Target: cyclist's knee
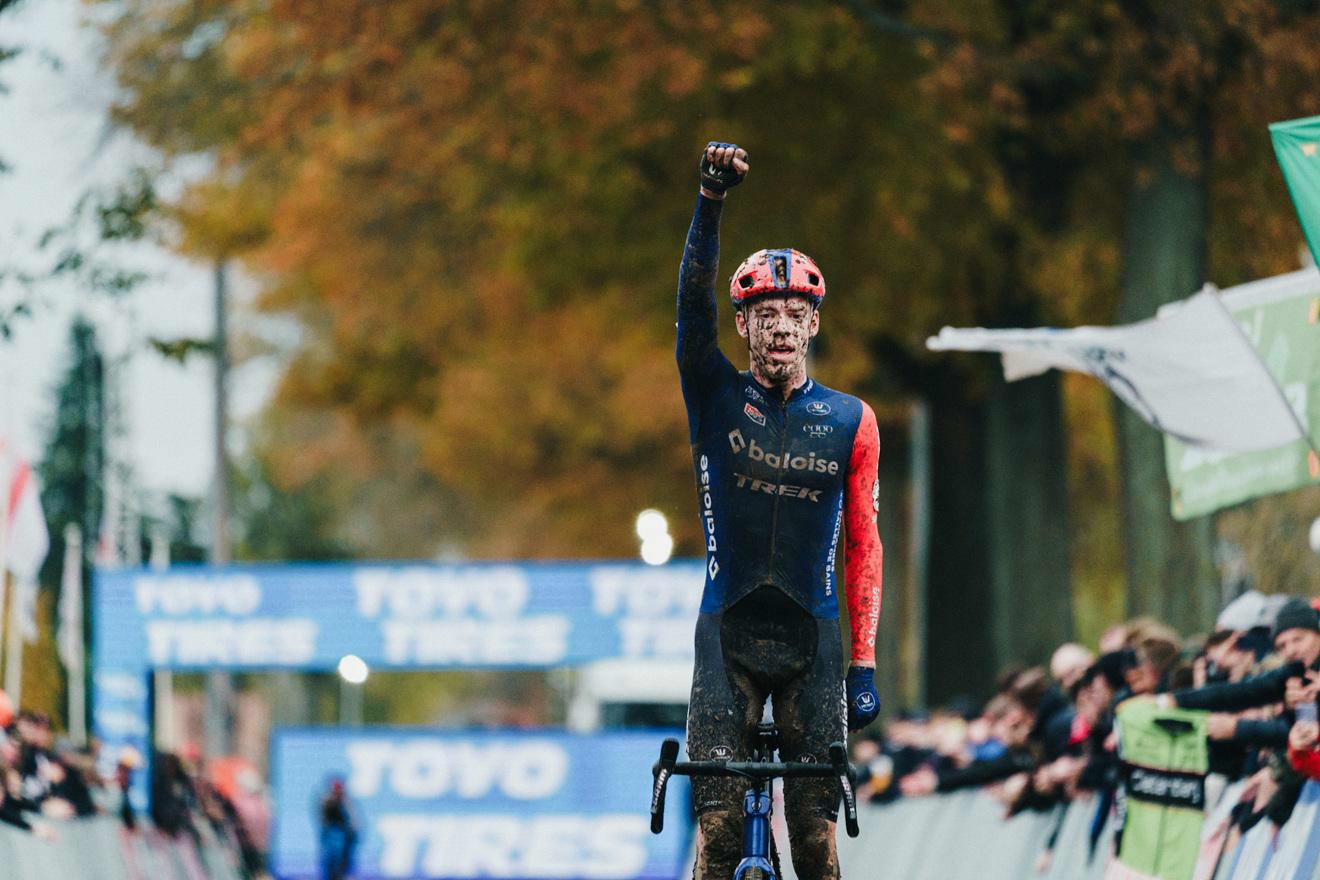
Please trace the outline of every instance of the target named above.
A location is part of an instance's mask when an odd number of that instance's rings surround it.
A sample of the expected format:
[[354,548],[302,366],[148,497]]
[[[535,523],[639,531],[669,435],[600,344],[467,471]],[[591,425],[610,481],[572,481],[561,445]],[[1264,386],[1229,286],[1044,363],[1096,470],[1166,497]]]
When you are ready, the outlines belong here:
[[839,880],[839,870],[835,841],[834,822],[817,809],[791,811],[786,809],[786,815],[793,866],[800,880]]
[[785,817],[788,828],[792,861],[800,880],[837,880],[839,872],[835,842],[834,824],[837,793],[830,780],[790,780],[785,789]]
[[699,815],[700,842],[694,876],[698,880],[721,880],[731,876],[741,857],[743,815],[739,812],[726,810],[704,810]]

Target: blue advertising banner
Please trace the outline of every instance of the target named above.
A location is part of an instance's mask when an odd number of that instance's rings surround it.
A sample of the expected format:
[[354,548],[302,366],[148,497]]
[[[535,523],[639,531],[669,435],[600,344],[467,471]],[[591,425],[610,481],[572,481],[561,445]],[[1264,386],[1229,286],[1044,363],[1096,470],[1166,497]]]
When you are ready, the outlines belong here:
[[262,565],[97,572],[97,665],[187,669],[333,668],[344,654],[355,653],[373,667],[402,668],[558,667],[612,657],[690,659],[704,572],[699,562],[666,565],[553,563],[440,565],[412,564]]
[[[344,655],[356,654],[374,668],[413,669],[500,668],[554,668],[613,658],[690,660],[704,574],[701,562],[673,562],[657,568],[640,563],[495,563],[449,564],[407,563],[177,566],[161,572],[147,569],[97,571],[94,586],[93,681],[93,732],[102,741],[107,773],[125,745],[149,755],[149,669],[332,670]],[[134,795],[141,806],[145,789],[140,779]]]
[[433,732],[415,729],[307,729],[277,730],[272,743],[272,779],[277,817],[271,848],[272,871],[279,880],[319,880],[319,807],[332,777],[343,779],[359,837],[353,876],[359,880],[438,878],[576,878],[672,880],[680,874],[691,841],[692,825],[686,779],[674,779],[667,804],[665,834],[649,833],[650,771],[664,736],[681,736],[681,731],[637,731],[579,735],[551,732]]

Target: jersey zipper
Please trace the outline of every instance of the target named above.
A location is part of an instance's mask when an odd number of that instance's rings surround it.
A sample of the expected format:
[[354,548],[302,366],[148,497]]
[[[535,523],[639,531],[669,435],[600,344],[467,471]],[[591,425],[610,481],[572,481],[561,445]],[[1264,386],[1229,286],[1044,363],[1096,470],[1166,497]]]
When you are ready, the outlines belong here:
[[[781,411],[781,444],[779,456],[780,465],[777,472],[781,488],[787,472],[784,458],[786,451],[788,433],[787,414],[787,401],[780,397],[779,404]],[[779,509],[782,493],[777,490],[772,510],[772,523],[769,558],[773,570],[778,531],[777,522]]]

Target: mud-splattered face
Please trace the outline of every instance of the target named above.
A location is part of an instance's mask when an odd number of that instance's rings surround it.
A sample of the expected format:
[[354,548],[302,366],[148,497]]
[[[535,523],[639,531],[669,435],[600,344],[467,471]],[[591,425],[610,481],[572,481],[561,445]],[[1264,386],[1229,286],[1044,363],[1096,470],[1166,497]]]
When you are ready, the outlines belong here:
[[735,322],[740,336],[747,340],[753,373],[772,384],[786,384],[800,376],[805,376],[805,361],[810,341],[819,330],[819,314],[807,299],[797,296],[785,298],[766,298],[757,301],[735,313]]

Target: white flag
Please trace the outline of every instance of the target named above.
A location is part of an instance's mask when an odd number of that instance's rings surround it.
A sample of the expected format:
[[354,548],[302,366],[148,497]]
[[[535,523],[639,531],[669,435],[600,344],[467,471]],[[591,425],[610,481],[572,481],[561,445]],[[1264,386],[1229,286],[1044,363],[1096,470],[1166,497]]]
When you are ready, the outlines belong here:
[[36,477],[29,464],[18,457],[0,441],[0,498],[6,506],[4,520],[6,531],[4,568],[14,575],[15,591],[13,600],[17,605],[20,624],[24,639],[30,641],[37,637],[35,610],[38,574],[49,549],[49,539]]
[[1012,381],[1036,375],[1053,368],[1087,373],[1097,377],[1152,426],[1187,444],[1238,453],[1271,449],[1307,438],[1301,422],[1259,355],[1210,285],[1203,291],[1147,321],[1116,327],[1085,327],[1063,330],[1049,328],[1002,330],[945,328],[926,343],[930,350],[996,351],[1002,354],[1005,379]]

